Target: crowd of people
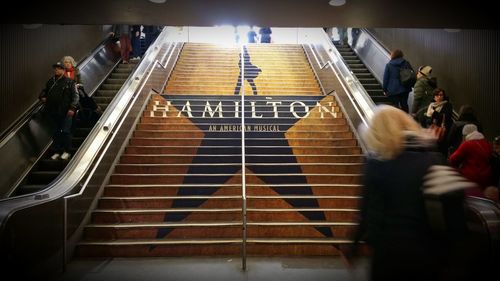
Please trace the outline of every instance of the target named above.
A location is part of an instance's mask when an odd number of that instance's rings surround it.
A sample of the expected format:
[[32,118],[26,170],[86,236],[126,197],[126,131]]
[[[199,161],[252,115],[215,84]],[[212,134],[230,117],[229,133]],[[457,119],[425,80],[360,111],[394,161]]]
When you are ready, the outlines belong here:
[[147,26],[139,25],[113,25],[111,33],[110,31],[109,36],[113,38],[119,42],[121,55],[122,63],[127,64],[130,59],[135,60],[139,60],[142,55],[141,43],[141,39],[144,39],[145,43],[145,50],[149,47],[160,33],[160,27],[156,26],[146,25]]
[[[500,136],[489,142],[482,133],[482,127],[471,105],[460,106],[457,120],[453,120],[453,106],[444,89],[438,87],[437,82],[431,75],[432,67],[427,65],[419,66],[414,85],[405,85],[401,80],[400,69],[404,67],[413,69],[410,63],[404,59],[402,50],[394,50],[385,68],[383,83],[384,94],[389,97],[390,105],[380,105],[376,108],[367,125],[362,127],[360,135],[368,151],[363,173],[363,194],[360,207],[360,223],[353,235],[354,245],[345,251],[347,259],[352,261],[358,251],[360,241],[365,241],[372,251],[370,280],[467,280],[483,277],[487,263],[482,263],[488,259],[478,246],[478,241],[466,223],[465,199],[469,196],[482,198],[498,204],[500,183]],[[440,231],[446,231],[445,235],[437,235],[431,220],[436,220],[429,211],[429,204],[423,191],[425,178],[436,165],[446,166],[460,175],[459,177],[442,174],[441,182],[454,183],[456,187],[440,198],[441,204],[439,208],[447,218],[440,223]],[[410,110],[408,106],[409,93],[413,90],[415,96]],[[454,197],[454,205],[444,202]],[[468,183],[460,188],[462,182]]]
[[[376,109],[367,126],[361,128],[361,136],[369,152],[364,167],[362,184],[363,188],[360,210],[360,223],[353,235],[354,245],[345,251],[346,259],[352,263],[359,252],[360,241],[365,241],[371,250],[370,280],[472,280],[469,278],[482,278],[488,258],[478,244],[476,235],[468,229],[465,213],[464,203],[466,196],[486,197],[493,201],[498,201],[498,186],[494,186],[494,172],[490,163],[496,162],[496,184],[498,184],[498,166],[500,146],[500,138],[494,138],[495,150],[472,123],[464,125],[462,131],[463,141],[448,159],[436,147],[434,135],[423,128],[412,116],[394,106],[380,105]],[[436,229],[430,221],[442,218],[433,218],[423,190],[425,177],[435,165],[453,165],[462,174],[462,178],[441,179],[442,183],[456,181],[457,187],[467,179],[476,185],[462,189],[451,188],[450,194],[442,197],[442,204],[438,209],[446,216],[446,220],[439,224],[439,232],[445,235],[436,235]],[[454,204],[445,201],[453,198]]]
[[[499,170],[498,164],[493,160],[499,155],[493,151],[496,144],[488,141],[483,134],[483,129],[471,105],[464,105],[459,109],[457,121],[453,121],[453,113],[454,109],[449,97],[443,88],[438,87],[437,81],[432,75],[432,67],[427,65],[420,66],[416,73],[416,81],[414,85],[404,85],[401,80],[400,71],[402,67],[412,68],[410,62],[405,59],[402,50],[396,49],[391,52],[391,58],[385,68],[383,82],[384,93],[389,99],[392,105],[411,115],[419,124],[423,128],[434,134],[436,142],[436,148],[447,160],[449,165],[457,168],[463,176],[477,184],[478,188],[467,190],[467,194],[487,198],[498,202]],[[410,110],[408,106],[408,95],[413,90],[414,96],[413,103]]]
[[[359,240],[365,240],[373,251],[371,271],[371,280],[438,280],[443,277],[442,268],[453,268],[451,255],[455,254],[451,248],[443,247],[443,241],[439,241],[432,234],[426,211],[422,189],[424,177],[432,165],[449,165],[456,168],[463,177],[476,185],[463,191],[464,196],[475,196],[499,202],[500,168],[500,137],[496,137],[492,143],[484,137],[481,125],[470,104],[460,108],[457,120],[453,121],[453,106],[445,90],[438,87],[432,76],[432,66],[425,65],[418,67],[415,85],[404,85],[400,80],[400,67],[413,67],[404,57],[402,50],[394,50],[384,72],[383,87],[384,93],[388,96],[392,106],[384,105],[378,107],[361,134],[368,151],[363,173],[363,192],[360,223],[354,236],[354,245],[347,256],[353,257]],[[81,100],[87,98],[76,62],[71,56],[65,56],[61,61],[53,64],[54,75],[47,82],[39,97],[45,105],[45,111],[55,124],[53,160],[68,160],[71,155],[71,134],[74,117],[81,104]],[[113,37],[119,33],[123,62],[128,63],[130,51],[137,50],[135,44],[127,39],[130,34],[134,37],[139,37],[141,32],[122,25],[112,33]],[[261,28],[260,35],[261,43],[271,42],[270,28]],[[248,42],[256,42],[257,34],[253,29],[248,33]],[[454,229],[456,237],[464,237],[459,233],[466,230],[465,221],[462,228]],[[408,96],[413,89],[414,99],[411,110],[408,105]],[[234,94],[239,92],[242,82],[240,76]],[[465,210],[458,208],[454,214],[462,214]],[[439,136],[432,128],[442,128]],[[247,78],[252,86],[253,80]],[[257,88],[253,86],[254,95]],[[251,58],[245,53],[245,58]]]

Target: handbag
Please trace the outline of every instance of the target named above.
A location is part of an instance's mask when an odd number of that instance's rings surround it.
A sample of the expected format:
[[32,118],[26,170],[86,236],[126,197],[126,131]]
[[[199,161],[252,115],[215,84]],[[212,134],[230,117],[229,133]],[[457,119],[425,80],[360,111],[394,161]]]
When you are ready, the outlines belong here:
[[445,120],[445,114],[443,114],[443,116],[442,121],[440,125],[436,124],[436,121],[435,121],[431,124],[430,129],[439,142],[443,141],[446,133]]

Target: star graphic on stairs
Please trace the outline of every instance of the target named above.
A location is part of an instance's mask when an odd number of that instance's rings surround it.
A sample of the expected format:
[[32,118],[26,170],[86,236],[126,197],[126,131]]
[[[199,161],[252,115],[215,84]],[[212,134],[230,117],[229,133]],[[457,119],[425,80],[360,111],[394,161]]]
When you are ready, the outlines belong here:
[[[301,169],[286,138],[285,133],[306,115],[324,96],[273,96],[272,98],[263,96],[250,96],[245,98],[245,129],[246,163],[276,163],[293,165],[247,165],[246,169],[258,175],[260,180],[270,185],[274,192],[280,195],[314,195]],[[207,164],[214,163],[215,158],[211,149],[218,146],[233,146],[224,154],[232,154],[236,156],[222,158],[216,162],[221,164],[236,163],[241,163],[241,112],[235,113],[235,109],[239,104],[241,97],[237,96],[171,96],[165,95],[164,98],[170,102],[180,112],[191,120],[198,128],[204,132],[204,137],[191,164]],[[177,195],[182,196],[209,196],[218,191],[218,184],[223,185],[235,175],[241,172],[241,165],[222,165],[216,169],[210,166],[190,165],[182,184],[210,184],[216,187],[191,188],[180,186]],[[283,198],[287,203],[295,208],[316,208],[320,205],[316,199],[304,198]],[[186,200],[174,199],[171,208],[196,208],[203,204],[207,199]],[[325,221],[325,214],[321,210],[312,212],[299,212],[310,221]],[[183,221],[189,214],[175,214],[167,213],[163,221]],[[324,237],[333,237],[333,233],[329,227],[315,227]],[[160,228],[157,233],[157,238],[162,239],[174,229],[168,228]],[[265,157],[258,146],[276,146],[280,149],[267,149]],[[220,176],[201,177],[196,174],[213,174],[221,172]],[[214,119],[218,119],[216,125],[209,125]],[[292,176],[276,176],[280,174],[295,174]],[[210,106],[207,111],[207,101]],[[291,185],[300,185],[291,188]]]

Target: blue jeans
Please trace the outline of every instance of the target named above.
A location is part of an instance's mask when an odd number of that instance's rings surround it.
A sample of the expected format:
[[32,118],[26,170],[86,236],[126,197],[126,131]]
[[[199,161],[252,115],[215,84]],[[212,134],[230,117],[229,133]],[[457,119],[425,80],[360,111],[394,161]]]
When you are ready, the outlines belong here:
[[55,153],[69,152],[71,148],[71,131],[72,127],[73,117],[64,116],[57,114],[51,114],[51,117],[55,124],[55,130],[53,136],[53,146]]

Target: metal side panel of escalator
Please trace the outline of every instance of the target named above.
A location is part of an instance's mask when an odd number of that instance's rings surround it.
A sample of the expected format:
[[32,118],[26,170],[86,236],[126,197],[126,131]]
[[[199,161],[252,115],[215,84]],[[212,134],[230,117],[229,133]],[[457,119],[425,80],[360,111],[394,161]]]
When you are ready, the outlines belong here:
[[148,50],[140,63],[130,75],[135,79],[128,79],[108,106],[113,109],[105,111],[77,152],[68,163],[64,171],[45,189],[39,192],[0,200],[0,253],[0,270],[22,276],[26,275],[33,279],[63,270],[65,263],[71,257],[74,238],[79,236],[79,227],[86,218],[86,213],[106,176],[132,128],[134,127],[151,93],[160,92],[164,87],[183,44],[169,42],[166,38],[169,33],[162,33],[158,40]]
[[[66,166],[69,161],[53,160],[49,157],[54,153],[51,147],[53,127],[52,122],[45,116],[42,103],[37,102],[12,125],[10,131],[4,133],[0,142],[0,154],[10,161],[2,161],[0,165],[4,175],[0,181],[0,199],[35,192],[45,188]],[[119,65],[120,53],[115,42],[107,39],[102,42],[79,63],[80,70],[86,91],[91,96],[105,109],[110,100],[108,98],[112,91],[105,88],[116,89],[116,83],[124,83],[123,78],[115,72],[130,72],[132,65]],[[73,149],[69,152],[73,155],[92,128],[94,124],[82,123],[80,111],[75,117],[73,124]]]
[[[16,188],[12,195],[13,196],[36,192],[43,189],[56,178],[71,160],[53,159],[51,157],[55,152],[52,147],[47,149],[20,184]],[[100,111],[105,111],[112,100],[123,85],[137,64],[137,61],[132,61],[128,64],[118,64],[109,75],[92,96],[98,105]],[[81,109],[75,117],[72,138],[72,142],[70,154],[74,155],[94,126],[98,118],[89,118],[83,115]]]

